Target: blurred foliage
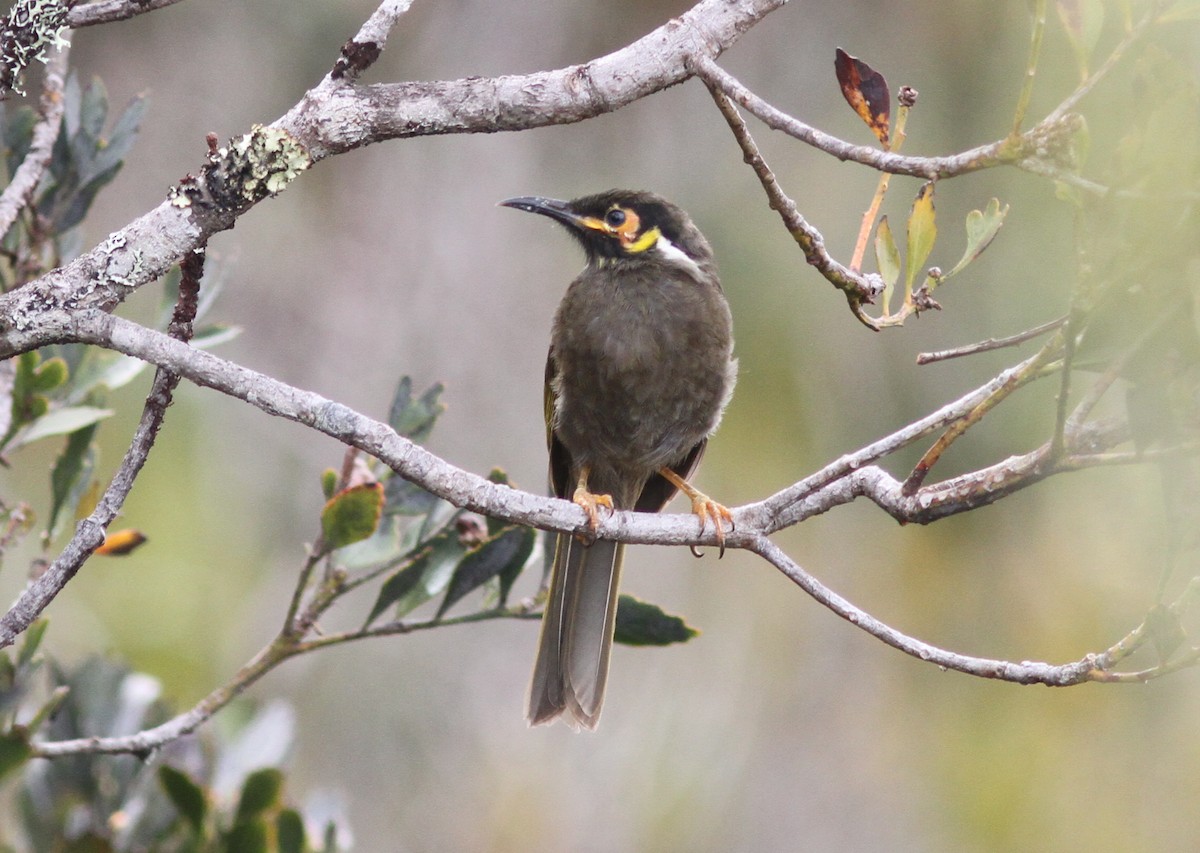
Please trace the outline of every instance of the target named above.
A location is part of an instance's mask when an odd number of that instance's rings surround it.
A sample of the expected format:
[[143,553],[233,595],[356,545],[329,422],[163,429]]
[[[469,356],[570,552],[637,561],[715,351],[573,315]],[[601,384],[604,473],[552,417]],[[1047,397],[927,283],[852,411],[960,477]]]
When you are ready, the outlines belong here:
[[[322,512],[322,554],[328,554],[334,565],[347,573],[347,589],[382,578],[380,589],[361,629],[368,630],[387,613],[398,622],[427,602],[438,600],[433,622],[441,620],[450,609],[475,590],[483,590],[483,607],[474,617],[515,615],[506,609],[513,583],[530,563],[537,537],[533,529],[491,518],[485,519],[433,496],[400,477],[376,460],[365,461],[352,452],[352,463],[342,475],[329,469],[322,477],[322,489],[329,498]],[[618,608],[617,641],[633,645],[662,645],[685,641],[696,634],[681,620],[652,605],[622,595]],[[399,381],[389,411],[389,424],[398,434],[415,441],[427,439],[444,408],[439,399],[443,389],[439,382],[415,397],[410,376]],[[507,475],[496,469],[488,476],[495,484],[508,485]]]
[[284,798],[285,775],[274,765],[285,760],[292,733],[269,708],[250,716],[235,730],[180,739],[144,755],[101,755],[82,753],[49,761],[32,758],[33,742],[131,734],[159,725],[171,717],[155,679],[106,658],[93,657],[66,671],[38,652],[47,625],[43,620],[26,633],[17,654],[0,653],[0,781],[18,786],[19,816],[15,825],[0,825],[0,849],[96,853],[143,850],[314,853],[340,850],[338,820],[307,819]]

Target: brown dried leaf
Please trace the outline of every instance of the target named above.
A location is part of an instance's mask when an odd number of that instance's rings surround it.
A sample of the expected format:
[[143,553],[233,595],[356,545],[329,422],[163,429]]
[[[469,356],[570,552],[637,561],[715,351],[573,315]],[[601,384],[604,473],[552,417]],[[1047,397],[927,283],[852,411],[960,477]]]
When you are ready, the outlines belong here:
[[886,149],[890,146],[890,93],[885,78],[866,63],[837,48],[835,60],[835,72],[843,94],[847,102],[869,127]]

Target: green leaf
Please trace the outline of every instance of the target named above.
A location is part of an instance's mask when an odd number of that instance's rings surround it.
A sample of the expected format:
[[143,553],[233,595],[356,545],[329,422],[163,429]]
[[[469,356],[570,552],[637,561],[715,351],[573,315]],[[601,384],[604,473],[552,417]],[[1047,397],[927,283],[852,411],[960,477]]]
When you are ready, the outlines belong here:
[[391,515],[410,516],[424,515],[430,512],[441,499],[417,485],[397,475],[393,475],[386,480],[384,512]]
[[243,786],[236,813],[236,820],[240,822],[256,818],[279,806],[283,782],[283,775],[277,768],[264,768],[251,773],[247,778]]
[[523,544],[521,549],[498,574],[499,584],[499,604],[502,606],[506,604],[512,587],[516,580],[524,569],[537,542],[537,532],[531,528],[516,528],[524,531],[528,539],[527,543]]
[[304,853],[306,841],[306,834],[303,820],[299,813],[292,809],[285,809],[280,812],[276,819],[277,853]]
[[14,437],[11,446],[16,448],[50,436],[73,433],[112,415],[113,410],[89,406],[70,406],[51,411],[39,417],[25,427]]
[[951,270],[943,275],[939,281],[943,281],[959,272],[981,255],[995,238],[1003,224],[1009,209],[1007,204],[1001,209],[998,199],[992,197],[984,211],[973,210],[968,213],[966,220],[967,244],[962,257]]
[[398,434],[416,442],[424,441],[431,432],[436,420],[446,408],[437,400],[444,389],[442,383],[435,383],[416,400],[412,399],[412,379],[406,375],[399,382],[389,413],[388,423]]
[[1056,7],[1074,53],[1082,80],[1088,78],[1090,61],[1104,24],[1105,11],[1102,0],[1056,0]]
[[83,94],[80,110],[80,120],[79,135],[94,141],[100,138],[108,112],[108,99],[106,87],[101,79],[94,76],[91,82]]
[[331,499],[335,493],[339,477],[338,471],[332,468],[326,468],[321,475],[321,487],[323,495],[327,501]]
[[87,488],[95,467],[96,453],[93,441],[98,424],[92,424],[70,434],[62,452],[57,459],[51,472],[52,502],[46,529],[53,535],[56,531],[60,517],[71,511]]
[[35,370],[32,378],[31,391],[35,393],[43,393],[53,390],[66,382],[68,377],[68,367],[66,361],[60,357],[54,357],[42,362]]
[[450,607],[471,591],[503,572],[511,573],[520,571],[528,559],[533,547],[536,535],[532,529],[514,526],[487,540],[467,553],[455,569],[450,581],[446,594],[436,614],[437,618],[441,618]]
[[881,218],[877,228],[874,242],[877,268],[885,286],[882,298],[882,306],[885,314],[890,313],[890,303],[895,284],[899,278],[901,263],[901,258],[886,214]]
[[623,594],[619,597],[614,642],[635,646],[661,646],[687,641],[698,635],[698,631],[687,625],[683,618],[668,614],[656,605],[641,601],[629,595]]
[[108,138],[96,152],[92,165],[95,172],[102,172],[119,164],[125,159],[137,138],[140,126],[147,104],[144,95],[137,95],[130,102],[114,124]]
[[195,834],[202,834],[208,809],[208,803],[204,790],[182,771],[168,765],[161,765],[158,770],[158,780],[169,800],[192,828]]
[[913,284],[918,274],[922,271],[935,243],[937,234],[934,200],[934,182],[930,181],[922,186],[913,203],[907,226],[907,237],[905,291],[906,303],[911,297]]
[[0,734],[0,780],[4,779],[8,774],[17,769],[30,759],[32,752],[27,736],[22,730],[8,731]]
[[115,390],[128,384],[149,367],[147,363],[133,357],[107,350],[91,350],[76,372],[68,400],[72,403],[79,403],[94,389],[101,387],[111,390]]
[[32,661],[44,637],[48,624],[48,619],[42,618],[33,622],[23,634],[22,642],[17,659],[17,668],[24,668]]
[[[488,535],[493,536],[510,526],[510,523],[502,519],[495,518],[488,516],[486,520],[487,521]],[[487,478],[492,484],[511,486],[507,473],[499,468],[493,468],[488,474]]]
[[365,624],[369,625],[389,607],[396,605],[396,618],[401,618],[409,612],[442,592],[449,582],[455,568],[467,550],[458,537],[457,533],[451,526],[444,529],[424,544],[420,553],[409,565],[392,575],[383,585]]
[[1176,0],[1176,2],[1170,5],[1155,19],[1157,24],[1174,23],[1188,21],[1200,21],[1200,0]]
[[242,331],[242,327],[226,324],[209,324],[196,330],[190,343],[191,346],[202,349],[209,349],[225,343],[238,337]]
[[1168,608],[1160,604],[1154,606],[1147,614],[1145,622],[1149,635],[1159,657],[1160,663],[1165,663],[1180,646],[1187,641],[1187,635],[1182,626],[1179,617]]
[[269,853],[269,826],[263,821],[257,820],[237,823],[226,836],[222,849],[223,853]]
[[329,500],[322,511],[321,520],[324,543],[328,549],[334,550],[368,538],[374,533],[379,523],[383,504],[384,490],[380,483],[368,483],[345,489]]

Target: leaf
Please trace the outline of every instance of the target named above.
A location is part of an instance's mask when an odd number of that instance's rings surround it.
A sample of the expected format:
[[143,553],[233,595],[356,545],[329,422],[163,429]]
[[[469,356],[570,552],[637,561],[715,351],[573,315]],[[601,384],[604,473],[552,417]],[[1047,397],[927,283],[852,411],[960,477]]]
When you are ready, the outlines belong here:
[[385,485],[385,499],[384,512],[391,515],[411,516],[426,515],[441,499],[417,485],[397,475],[388,478]]
[[48,619],[42,618],[36,621],[24,632],[16,663],[18,668],[27,667],[36,654],[48,626]]
[[89,406],[68,406],[47,413],[39,417],[22,429],[13,439],[11,447],[16,448],[50,436],[73,433],[112,415],[113,410]]
[[1105,12],[1102,0],[1056,0],[1057,11],[1073,50],[1082,79],[1088,78],[1091,57],[1103,28]]
[[877,268],[885,285],[882,297],[882,304],[885,314],[890,312],[890,300],[900,273],[901,258],[886,214],[881,219],[876,230],[875,249]]
[[1150,638],[1158,654],[1161,663],[1165,663],[1178,648],[1187,640],[1187,636],[1180,622],[1179,617],[1168,608],[1160,604],[1152,608],[1148,613],[1145,619]]
[[657,606],[637,599],[629,595],[623,594],[619,596],[614,642],[635,646],[661,646],[687,641],[698,635],[699,631],[687,625],[683,618],[669,614]]
[[115,556],[127,555],[146,542],[148,537],[136,529],[125,529],[108,533],[103,543],[93,552],[98,555]]
[[526,531],[528,538],[527,546],[523,546],[523,550],[516,555],[498,575],[499,583],[499,604],[503,607],[507,602],[508,596],[514,583],[524,569],[537,541],[537,532],[530,528],[517,528]]
[[[500,485],[511,486],[509,478],[506,472],[499,468],[493,468],[489,473],[487,477],[488,481],[494,484]],[[499,533],[511,524],[505,520],[488,516],[487,521],[488,535],[493,536]]]
[[65,383],[68,377],[68,369],[66,361],[60,357],[53,357],[43,362],[34,370],[30,390],[35,393],[45,393],[55,389]]
[[398,434],[416,442],[424,441],[432,430],[437,418],[446,408],[437,400],[445,387],[440,383],[435,383],[416,400],[412,400],[412,379],[406,375],[400,379],[389,413],[388,423]]
[[344,489],[327,502],[321,514],[322,533],[325,546],[331,551],[368,538],[374,533],[380,521],[384,496],[383,486],[379,483],[367,483]]
[[226,324],[210,324],[196,330],[190,343],[191,346],[202,349],[209,349],[225,343],[238,337],[242,331],[242,327]]
[[339,478],[339,472],[333,468],[326,468],[321,475],[321,487],[323,495],[327,501],[334,496],[337,486]]
[[396,605],[396,618],[401,618],[409,612],[442,592],[448,584],[454,569],[465,554],[466,549],[452,527],[444,529],[422,546],[420,554],[407,566],[394,574],[383,584],[365,624],[369,625],[392,605]]
[[225,853],[270,853],[268,825],[264,822],[258,820],[237,823],[225,837],[224,844],[220,849]]
[[1156,19],[1157,24],[1174,23],[1188,21],[1200,21],[1200,0],[1179,0],[1165,9]]
[[968,213],[966,219],[967,244],[962,257],[951,270],[943,275],[940,280],[942,281],[958,273],[982,254],[989,246],[1000,230],[1009,209],[1007,204],[1001,210],[999,200],[992,197],[984,211],[973,210]]
[[247,778],[243,786],[236,813],[236,821],[240,822],[256,818],[279,806],[283,782],[283,775],[277,768],[264,768],[251,773]]
[[52,500],[47,529],[53,534],[56,530],[60,515],[77,503],[81,496],[86,490],[95,467],[96,453],[93,440],[98,425],[92,424],[70,434],[62,452],[57,459],[51,473]]
[[278,853],[304,853],[306,841],[306,834],[303,820],[299,813],[292,809],[285,809],[280,812],[276,818],[276,832]]
[[437,611],[436,618],[441,618],[449,608],[472,590],[504,572],[519,571],[528,559],[537,536],[531,528],[512,526],[484,542],[467,553],[455,569],[442,602]]
[[835,72],[843,94],[847,102],[872,131],[886,150],[890,145],[889,133],[890,119],[890,92],[885,78],[863,61],[849,55],[839,47],[835,55]]
[[921,271],[932,250],[937,234],[934,200],[934,182],[930,181],[924,184],[919,191],[912,206],[907,225],[907,235],[905,289],[906,301],[911,298],[913,282]]
[[33,752],[27,736],[21,729],[0,733],[0,780],[4,779],[8,774],[17,769],[30,759]]
[[208,804],[204,790],[182,771],[168,765],[161,765],[158,771],[158,780],[168,798],[177,810],[192,827],[194,834],[200,834],[203,830]]

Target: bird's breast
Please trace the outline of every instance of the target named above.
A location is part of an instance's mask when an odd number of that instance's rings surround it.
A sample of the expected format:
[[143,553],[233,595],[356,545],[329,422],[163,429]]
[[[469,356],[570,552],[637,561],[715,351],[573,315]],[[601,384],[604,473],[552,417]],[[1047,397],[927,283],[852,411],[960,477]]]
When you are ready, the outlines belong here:
[[728,308],[718,289],[687,276],[667,277],[590,271],[572,283],[556,317],[553,345],[559,373],[555,428],[567,448],[584,465],[608,464],[620,468],[653,470],[678,459],[715,428],[732,381],[731,358],[732,341]]

